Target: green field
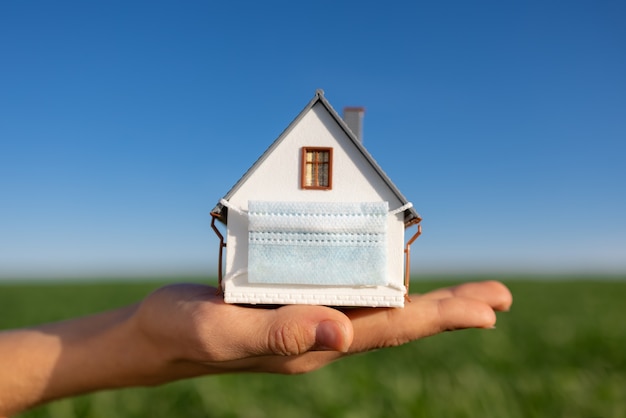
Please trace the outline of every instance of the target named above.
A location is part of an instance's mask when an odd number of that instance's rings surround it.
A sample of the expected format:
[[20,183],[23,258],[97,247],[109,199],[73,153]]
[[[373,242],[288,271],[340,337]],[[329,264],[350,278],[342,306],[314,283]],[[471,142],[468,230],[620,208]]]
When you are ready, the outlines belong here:
[[[504,280],[514,294],[514,304],[510,313],[500,314],[496,330],[468,330],[440,335],[399,347],[351,357],[309,374],[296,376],[250,375],[213,376],[174,383],[155,388],[139,388],[102,392],[50,404],[21,415],[25,417],[269,417],[540,417],[626,418],[626,277],[611,279],[546,280],[523,278]],[[104,282],[100,283],[30,284],[0,284],[0,328],[17,327],[90,313],[135,301],[162,283],[133,282],[124,284]],[[439,281],[421,279],[412,283],[412,291],[424,291],[447,284]]]

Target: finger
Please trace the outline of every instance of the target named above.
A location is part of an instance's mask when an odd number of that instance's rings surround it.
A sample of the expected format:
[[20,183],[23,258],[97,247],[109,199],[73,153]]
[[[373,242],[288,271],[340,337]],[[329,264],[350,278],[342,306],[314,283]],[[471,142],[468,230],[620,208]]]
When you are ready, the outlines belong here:
[[508,311],[512,303],[512,296],[510,291],[505,285],[498,281],[489,280],[491,281],[471,282],[447,288],[439,289],[420,295],[411,298],[429,299],[434,300],[455,297],[462,297],[469,298],[484,302],[496,310],[501,311]]
[[240,357],[269,355],[290,356],[300,355],[309,351],[326,350],[344,352],[348,350],[353,338],[352,325],[347,317],[337,310],[323,306],[289,305],[274,309],[259,309],[239,308],[240,317],[237,321],[237,332],[229,336],[236,341],[234,345]]
[[361,309],[346,313],[352,320],[354,331],[354,339],[350,352],[360,352],[378,348],[396,346],[445,331],[469,328],[493,328],[496,318],[494,311],[488,304],[474,299],[461,297],[452,297],[442,299],[418,298],[401,309]]

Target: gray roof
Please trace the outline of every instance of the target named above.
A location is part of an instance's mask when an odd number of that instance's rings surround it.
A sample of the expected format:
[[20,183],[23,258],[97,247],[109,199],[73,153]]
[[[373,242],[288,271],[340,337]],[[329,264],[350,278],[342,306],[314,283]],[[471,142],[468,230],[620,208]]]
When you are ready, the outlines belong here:
[[[247,179],[254,173],[257,168],[273,151],[304,116],[309,111],[318,103],[322,104],[332,117],[346,134],[350,140],[378,174],[384,182],[400,201],[403,205],[409,202],[376,162],[371,155],[353,133],[344,121],[325,98],[323,90],[317,89],[313,98],[298,115],[280,135],[255,162],[228,192],[222,199],[228,201]],[[410,225],[421,220],[420,216],[412,206],[404,211],[404,220],[406,225]],[[218,202],[212,212],[215,213],[222,222],[226,222],[228,208]]]

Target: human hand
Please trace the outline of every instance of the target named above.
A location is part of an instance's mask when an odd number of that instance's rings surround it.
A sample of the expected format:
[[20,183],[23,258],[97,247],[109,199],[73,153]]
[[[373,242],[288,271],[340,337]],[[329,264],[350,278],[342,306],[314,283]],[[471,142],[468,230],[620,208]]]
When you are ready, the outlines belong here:
[[270,309],[226,304],[213,287],[191,284],[175,284],[159,289],[144,300],[132,318],[137,334],[143,336],[143,343],[134,345],[143,351],[142,357],[151,359],[162,366],[153,369],[161,374],[156,377],[155,383],[206,374],[249,371],[293,374],[315,370],[345,355],[398,345],[446,331],[468,328],[492,328],[496,320],[495,311],[507,311],[513,301],[509,290],[498,281],[470,283],[411,296],[412,301],[403,308],[361,308],[341,310],[323,306],[291,305]]
[[510,291],[499,282],[465,283],[454,287],[411,296],[412,301],[403,308],[363,308],[340,310],[322,306],[289,305],[271,309],[247,307],[225,304],[214,288],[195,284],[177,284],[164,287],[151,294],[141,303],[85,317],[27,328],[0,332],[0,416],[17,412],[48,401],[98,390],[159,384],[183,378],[208,374],[251,371],[294,374],[315,370],[343,356],[379,348],[399,345],[445,331],[466,328],[490,328],[496,323],[495,311],[508,309],[512,303]]

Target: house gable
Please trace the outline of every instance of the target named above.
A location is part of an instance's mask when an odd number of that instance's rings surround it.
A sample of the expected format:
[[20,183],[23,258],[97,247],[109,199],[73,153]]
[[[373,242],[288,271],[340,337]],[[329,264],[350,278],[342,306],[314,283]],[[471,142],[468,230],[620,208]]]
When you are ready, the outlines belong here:
[[[343,201],[349,202],[386,200],[392,209],[405,205],[407,201],[366,150],[323,96],[323,92],[319,89],[314,97],[280,136],[263,154],[226,195],[223,200],[245,211],[248,200]],[[301,186],[301,153],[303,147],[324,147],[333,149],[332,188],[328,190],[304,190]],[[404,211],[405,225],[420,219],[416,211],[410,207]],[[221,221],[226,222],[227,210],[221,202],[213,211]]]

